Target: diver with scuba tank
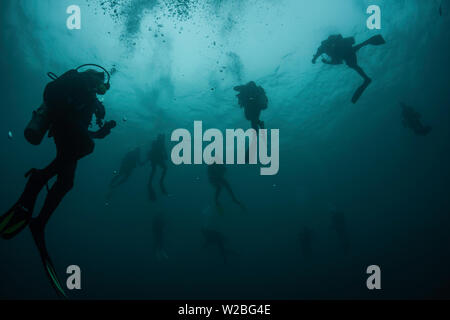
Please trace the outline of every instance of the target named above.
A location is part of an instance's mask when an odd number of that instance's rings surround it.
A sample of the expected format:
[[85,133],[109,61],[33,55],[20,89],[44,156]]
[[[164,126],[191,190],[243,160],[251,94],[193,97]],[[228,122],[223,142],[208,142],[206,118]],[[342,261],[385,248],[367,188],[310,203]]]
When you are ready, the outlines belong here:
[[322,63],[330,65],[339,65],[345,62],[348,67],[356,71],[364,80],[363,84],[358,87],[352,98],[352,103],[356,103],[372,81],[372,80],[358,64],[357,57],[357,52],[362,48],[369,45],[377,46],[386,44],[384,38],[380,35],[376,35],[357,45],[356,46],[354,37],[350,37],[344,38],[341,34],[329,36],[326,40],[322,41],[321,45],[318,49],[311,62],[315,64],[317,59],[324,54],[328,56],[330,59],[322,58]]
[[[25,189],[18,201],[7,213],[0,217],[0,236],[5,239],[11,239],[29,225],[34,240],[38,248],[47,273],[51,280],[54,287],[60,295],[65,295],[56,275],[45,245],[45,227],[53,213],[66,195],[73,187],[75,174],[78,161],[94,151],[94,139],[102,139],[109,135],[111,131],[117,124],[113,121],[104,121],[106,112],[102,103],[98,100],[97,95],[105,95],[110,88],[110,74],[101,66],[88,64],[69,71],[58,78],[52,73],[48,74],[52,81],[46,85],[44,92],[43,103],[39,109],[33,112],[33,116],[25,131],[25,137],[32,145],[39,145],[48,131],[48,137],[53,137],[57,152],[56,158],[44,169],[32,169],[25,175],[28,179]],[[32,218],[35,205],[38,195],[47,184],[48,193],[38,217]],[[99,129],[95,131],[89,131],[94,114]],[[102,69],[101,73],[92,69],[81,71],[79,70],[88,66],[94,66]],[[57,175],[56,182],[48,189],[49,180]],[[108,78],[105,83],[105,72]]]

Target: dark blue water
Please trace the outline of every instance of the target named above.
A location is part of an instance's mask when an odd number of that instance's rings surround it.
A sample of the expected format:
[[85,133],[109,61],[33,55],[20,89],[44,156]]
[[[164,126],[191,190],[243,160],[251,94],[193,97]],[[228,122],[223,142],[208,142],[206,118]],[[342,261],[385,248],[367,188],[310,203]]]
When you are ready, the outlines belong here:
[[[74,188],[64,199],[47,226],[47,245],[58,273],[65,284],[67,266],[74,264],[82,269],[82,290],[69,292],[72,299],[177,299],[228,298],[235,299],[408,298],[449,297],[450,278],[450,197],[450,149],[449,16],[450,4],[444,0],[439,16],[439,1],[408,0],[376,1],[382,10],[382,28],[379,32],[366,29],[366,9],[373,1],[298,0],[108,1],[78,1],[82,11],[82,30],[66,29],[66,9],[73,1],[44,1],[8,0],[0,1],[0,74],[1,114],[0,211],[5,211],[13,205],[25,186],[24,172],[33,167],[43,168],[56,156],[53,141],[47,138],[39,147],[30,146],[22,135],[34,109],[40,105],[48,71],[60,74],[83,63],[98,63],[109,69],[115,66],[111,90],[104,98],[108,119],[115,119],[119,125],[107,139],[98,141],[94,153],[79,162]],[[249,211],[243,214],[226,193],[222,194],[223,216],[211,209],[214,191],[208,181],[206,166],[169,166],[166,185],[170,195],[151,202],[146,191],[151,166],[138,167],[127,182],[116,190],[106,205],[108,185],[125,154],[139,145],[146,153],[157,134],[165,131],[167,138],[175,128],[192,129],[194,120],[202,120],[205,128],[249,128],[232,87],[253,80],[266,89],[270,107],[261,114],[268,128],[280,128],[280,172],[274,176],[259,176],[259,166],[228,166],[227,177],[238,198],[245,203]],[[28,229],[11,241],[0,241],[0,299],[52,299],[56,296],[47,279]],[[355,106],[349,101],[361,79],[346,66],[311,65],[311,59],[321,41],[336,33],[355,37],[358,43],[380,32],[388,42],[384,46],[363,48],[358,60],[374,81]],[[226,235],[228,247],[236,252],[225,265],[216,249],[203,247],[201,228],[206,224]],[[400,100],[414,107],[433,130],[429,136],[418,136],[402,125]],[[156,260],[152,230],[153,216],[162,213],[166,219],[165,246],[168,260]],[[375,264],[382,268],[382,291],[372,292],[366,288],[366,267]],[[344,251],[332,220],[334,212],[343,212],[349,250]],[[299,234],[304,227],[311,229],[311,256],[304,257]],[[38,209],[46,194],[41,193]]]

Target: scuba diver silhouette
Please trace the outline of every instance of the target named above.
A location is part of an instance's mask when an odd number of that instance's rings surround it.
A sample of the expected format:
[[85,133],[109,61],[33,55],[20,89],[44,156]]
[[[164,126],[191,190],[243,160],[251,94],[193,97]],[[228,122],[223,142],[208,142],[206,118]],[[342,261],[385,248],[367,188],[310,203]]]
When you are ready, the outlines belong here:
[[321,45],[318,49],[311,62],[315,65],[317,58],[324,54],[326,54],[330,59],[328,60],[324,58],[322,60],[323,63],[333,65],[338,65],[344,62],[348,65],[347,66],[353,69],[364,79],[364,83],[356,90],[352,98],[352,103],[355,104],[372,81],[358,64],[357,61],[357,57],[356,53],[362,48],[368,45],[376,45],[374,46],[382,45],[386,43],[381,35],[377,35],[372,37],[360,44],[355,46],[355,40],[353,37],[343,38],[343,36],[339,34],[340,35],[331,35],[327,40],[323,41]]
[[[116,125],[115,121],[104,122],[105,109],[102,103],[97,99],[97,95],[104,95],[110,88],[110,75],[104,68],[97,65],[91,65],[101,68],[104,72],[100,72],[90,69],[81,73],[79,70],[92,64],[82,66],[67,72],[58,78],[52,73],[47,74],[53,81],[48,83],[44,91],[44,102],[40,108],[33,113],[33,117],[25,131],[25,136],[29,142],[35,145],[39,145],[48,130],[49,137],[53,137],[57,152],[56,158],[44,169],[32,169],[24,176],[29,178],[25,188],[19,199],[10,210],[0,217],[0,234],[3,239],[12,239],[29,225],[33,237],[38,249],[47,274],[54,288],[59,295],[66,296],[59,281],[46,247],[45,240],[45,228],[51,216],[68,192],[73,188],[76,169],[78,161],[94,151],[94,139],[104,139]],[[55,175],[58,179],[48,191],[44,204],[37,218],[32,218],[35,205],[38,196],[41,191]],[[96,118],[96,122],[100,129],[94,132],[88,130],[94,114]],[[104,84],[105,71],[108,76],[108,81]]]
[[268,99],[266,95],[265,91],[261,86],[257,86],[255,82],[252,81],[247,84],[234,87],[235,91],[240,92],[237,94],[239,106],[244,109],[246,119],[250,121],[252,128],[258,132],[259,128],[264,129],[264,122],[260,120],[261,111],[268,108]]
[[214,164],[208,166],[208,177],[211,184],[215,189],[215,203],[220,213],[223,213],[223,209],[220,203],[219,198],[221,191],[223,187],[227,190],[231,197],[233,202],[240,206],[241,210],[246,211],[245,206],[238,200],[234,194],[230,185],[225,178],[226,169],[225,165],[221,164],[214,163]]
[[162,168],[162,172],[160,180],[160,186],[161,192],[165,195],[169,195],[164,185],[164,181],[167,171],[167,164],[168,156],[165,144],[165,134],[159,134],[157,138],[153,141],[152,146],[148,154],[148,158],[147,160],[151,162],[151,172],[148,186],[149,192],[149,196],[152,201],[156,200],[156,194],[153,188],[152,182],[157,170],[158,166]]
[[122,160],[120,168],[116,175],[112,178],[107,196],[107,199],[109,199],[114,189],[125,183],[129,178],[135,169],[139,166],[144,165],[140,161],[141,150],[139,146],[137,148],[127,153]]
[[218,248],[219,253],[223,259],[225,265],[226,263],[227,265],[229,255],[237,255],[237,253],[231,250],[227,249],[225,245],[226,241],[226,238],[221,232],[217,231],[205,226],[203,226],[201,230],[203,236],[205,241],[204,246],[204,248],[211,247],[209,246],[214,246]]
[[400,103],[400,104],[402,108],[403,126],[412,130],[416,135],[425,136],[429,134],[432,130],[431,126],[424,126],[421,121],[421,115],[411,107],[401,102]]

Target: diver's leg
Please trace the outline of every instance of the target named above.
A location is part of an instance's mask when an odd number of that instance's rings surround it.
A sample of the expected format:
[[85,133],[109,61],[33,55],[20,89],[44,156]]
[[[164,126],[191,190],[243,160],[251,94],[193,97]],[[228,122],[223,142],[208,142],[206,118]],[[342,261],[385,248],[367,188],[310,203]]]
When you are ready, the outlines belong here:
[[352,47],[354,52],[356,53],[357,52],[362,48],[366,46],[371,44],[373,37],[359,44]]
[[121,177],[122,179],[117,183],[116,187],[117,187],[123,184],[128,180],[131,175],[131,172],[127,171],[129,172],[125,172]]
[[356,58],[356,54],[353,61],[353,58],[349,61],[347,61],[347,65],[351,68],[355,70],[364,80],[364,83],[358,87],[353,95],[352,99],[352,103],[356,103],[370,84],[372,81],[363,70],[358,64],[357,66]]
[[166,189],[164,185],[164,181],[167,171],[167,165],[164,163],[160,163],[160,165],[163,171],[162,172],[160,180],[160,184],[161,192],[166,195],[168,194]]
[[243,206],[242,204],[235,196],[230,185],[229,184],[224,178],[222,181],[222,185],[227,189],[229,193],[232,198],[233,202],[234,202],[242,208],[243,208]]
[[215,202],[217,206],[220,206],[219,198],[222,188],[220,184],[216,184],[215,186],[216,190],[215,195]]
[[353,50],[355,53],[359,51],[362,48],[368,45],[367,41],[364,42],[357,45],[353,46]]
[[255,112],[255,118],[257,123],[258,129],[264,129],[264,122],[260,120],[261,115],[261,111],[263,110],[259,109],[256,111]]
[[74,159],[73,161],[62,164],[58,163],[58,176],[57,180],[49,192],[46,199],[43,207],[38,217],[32,220],[30,224],[30,228],[32,236],[39,251],[46,273],[50,280],[53,287],[60,296],[66,296],[63,288],[59,280],[56,272],[47,250],[45,238],[45,227],[50,217],[57,207],[63,198],[72,187],[77,163]]
[[257,119],[252,119],[251,121],[251,125],[253,129],[257,132],[258,132],[259,128],[259,120]]
[[73,187],[77,162],[78,161],[74,160],[63,164],[58,168],[58,177],[55,183],[49,191],[44,203],[43,207],[38,217],[34,219],[32,223],[34,228],[38,230],[43,234],[45,227],[51,216],[61,202],[64,197]]
[[258,138],[259,128],[263,128],[264,126],[264,122],[263,122],[258,119],[253,119],[255,120],[251,120],[252,127],[255,131],[255,135],[252,136],[249,141],[249,144],[245,151],[245,163],[250,163],[250,147],[253,151],[257,151],[257,145],[255,148],[255,144],[257,144]]
[[353,69],[363,78],[365,82],[371,82],[371,78],[367,75],[361,67],[357,65],[349,65],[349,67]]
[[120,173],[114,177],[113,178],[110,184],[108,194],[107,192],[106,198],[107,200],[111,199],[114,189],[119,187],[119,186],[123,184],[127,181],[131,174],[131,172],[126,172],[124,173]]
[[37,198],[42,189],[49,180],[57,174],[57,167],[58,159],[54,159],[46,168],[40,170],[36,169],[32,169],[29,173],[30,175],[24,191],[19,200],[19,203],[26,208],[32,211]]
[[345,61],[348,67],[354,70],[363,78],[365,82],[371,82],[371,80],[361,67],[358,64],[357,57],[358,56],[354,53],[346,57]]
[[5,239],[11,239],[25,228],[31,220],[35,204],[38,196],[44,186],[51,178],[57,174],[59,164],[62,158],[61,148],[58,148],[58,145],[61,140],[55,136],[55,143],[57,147],[57,158],[45,168],[41,170],[35,169],[30,170],[25,176],[29,178],[24,191],[16,204],[4,216],[0,217],[0,230],[1,236]]
[[39,194],[45,185],[56,173],[56,169],[57,160],[54,160],[51,164],[44,169],[41,170],[35,169],[30,170],[26,175],[29,179],[23,192],[17,203],[13,207],[0,217],[0,233],[2,238],[7,239],[12,239],[24,229],[27,227],[31,220],[36,201]]
[[382,35],[376,35],[371,37],[359,45],[353,46],[353,51],[356,52],[363,47],[368,45],[372,45],[377,46],[386,44],[386,42]]
[[264,121],[260,120],[259,119],[258,125],[259,123],[259,127],[262,129],[265,129],[265,125]]
[[118,186],[118,182],[121,178],[122,174],[121,173],[117,173],[119,174],[115,175],[111,181],[110,186],[110,188],[116,188]]

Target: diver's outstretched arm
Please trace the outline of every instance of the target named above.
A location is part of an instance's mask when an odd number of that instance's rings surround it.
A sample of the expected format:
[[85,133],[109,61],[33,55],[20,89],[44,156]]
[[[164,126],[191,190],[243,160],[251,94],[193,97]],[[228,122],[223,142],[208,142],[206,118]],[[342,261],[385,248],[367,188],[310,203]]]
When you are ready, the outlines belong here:
[[95,131],[88,131],[89,135],[92,139],[103,139],[111,133],[111,129],[115,128],[116,126],[116,122],[112,120],[105,123],[99,130]]
[[317,51],[315,55],[313,56],[312,63],[315,64],[317,59],[321,56],[324,52],[323,46],[320,46]]

